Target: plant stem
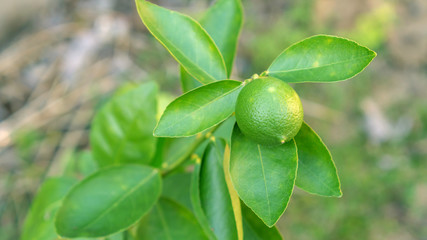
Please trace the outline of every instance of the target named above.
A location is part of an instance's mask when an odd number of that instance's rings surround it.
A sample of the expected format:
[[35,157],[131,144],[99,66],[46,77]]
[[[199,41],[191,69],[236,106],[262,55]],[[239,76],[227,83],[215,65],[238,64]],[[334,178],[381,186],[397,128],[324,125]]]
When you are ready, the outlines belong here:
[[269,74],[268,70],[265,71],[260,74],[260,77],[268,76],[268,72]]
[[180,166],[188,159],[189,159],[196,149],[207,139],[211,137],[213,133],[217,130],[222,123],[226,121],[225,119],[224,121],[220,123],[208,130],[205,134],[198,136],[197,135],[197,140],[193,146],[193,147],[189,153],[179,161],[177,161],[174,165],[167,169],[162,169],[161,172],[162,177],[164,177],[171,173]]

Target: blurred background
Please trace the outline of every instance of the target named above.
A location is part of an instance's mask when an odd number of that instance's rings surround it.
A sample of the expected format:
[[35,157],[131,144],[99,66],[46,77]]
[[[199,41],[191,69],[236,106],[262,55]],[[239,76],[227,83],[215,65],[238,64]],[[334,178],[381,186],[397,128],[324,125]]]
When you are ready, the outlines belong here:
[[[261,73],[283,49],[295,42],[312,35],[321,33],[338,35],[350,38],[376,51],[378,55],[365,71],[351,80],[332,84],[299,84],[294,86],[303,101],[306,121],[316,130],[330,148],[341,178],[343,197],[339,199],[318,197],[296,190],[288,208],[278,225],[285,239],[310,240],[324,239],[427,240],[427,0],[267,0],[243,0],[245,15],[233,76],[237,79],[247,79],[254,73]],[[94,112],[121,86],[156,79],[164,92],[171,95],[180,94],[178,65],[167,52],[147,31],[137,15],[133,0],[2,0],[0,11],[0,240],[18,240],[21,227],[33,197],[45,177],[64,174],[68,162],[85,157],[81,150],[88,149],[88,132]],[[159,0],[153,2],[198,18],[212,1],[205,0]]]

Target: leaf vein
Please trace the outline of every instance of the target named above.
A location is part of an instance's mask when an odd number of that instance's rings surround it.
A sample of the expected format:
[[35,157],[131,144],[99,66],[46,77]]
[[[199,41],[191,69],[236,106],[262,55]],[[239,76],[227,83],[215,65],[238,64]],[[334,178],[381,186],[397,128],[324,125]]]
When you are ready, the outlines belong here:
[[261,164],[262,169],[262,173],[264,182],[265,190],[267,200],[268,208],[269,218],[271,221],[271,212],[270,201],[268,191],[266,180],[264,167],[263,160],[260,147],[259,144],[257,144],[259,156]]
[[322,68],[335,65],[351,62],[356,60],[364,58],[371,57],[371,55],[364,55],[366,56],[362,56],[355,58],[351,59],[337,62],[331,63],[316,67],[311,67],[303,68],[293,69],[282,71],[269,71],[269,73],[287,73],[300,71],[309,70],[320,68]]
[[162,210],[158,204],[156,207],[157,212],[158,212],[161,223],[163,226],[165,233],[165,235],[168,237],[166,238],[172,240],[172,239],[170,235],[169,228],[169,227],[164,217],[163,211]]
[[85,226],[80,230],[84,230],[88,228],[105,216],[107,214],[116,207],[129,196],[133,193],[140,187],[144,184],[149,180],[156,174],[156,171],[153,171],[152,173],[143,179],[142,178],[141,182],[134,187],[130,189],[130,191],[123,195],[109,207],[103,211],[100,215],[90,222]]

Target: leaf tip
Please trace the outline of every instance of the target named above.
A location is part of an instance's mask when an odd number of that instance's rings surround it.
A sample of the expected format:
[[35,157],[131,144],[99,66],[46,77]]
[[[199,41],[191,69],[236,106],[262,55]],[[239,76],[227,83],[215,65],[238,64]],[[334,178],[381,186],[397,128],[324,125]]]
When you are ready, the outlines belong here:
[[267,221],[265,221],[263,220],[264,223],[267,227],[272,228],[273,228],[279,219],[273,220],[275,219],[271,219]]
[[159,137],[159,136],[154,129],[153,134],[154,137]]
[[159,131],[159,122],[155,127],[153,131],[153,136],[156,137],[164,137],[161,131],[161,128]]
[[341,198],[343,195],[341,188],[337,191],[339,192],[335,192],[337,193],[334,195],[334,197]]
[[371,50],[371,51],[373,54],[373,58],[371,59],[374,59],[377,55],[377,53],[375,51]]
[[343,195],[342,191],[340,187],[337,188],[339,189],[335,189],[333,190],[327,194],[318,194],[321,196],[332,197],[341,198]]
[[276,218],[272,216],[267,217],[263,217],[253,210],[253,209],[249,207],[262,221],[267,227],[272,228],[274,227],[281,217],[285,211],[286,209],[282,212],[280,216]]

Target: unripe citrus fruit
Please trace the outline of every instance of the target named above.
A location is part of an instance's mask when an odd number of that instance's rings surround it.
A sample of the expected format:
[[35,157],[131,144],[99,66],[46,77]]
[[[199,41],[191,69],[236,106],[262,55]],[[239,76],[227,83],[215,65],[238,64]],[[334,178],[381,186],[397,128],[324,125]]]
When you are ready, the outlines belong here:
[[243,134],[257,143],[265,145],[278,145],[293,139],[300,129],[303,121],[303,108],[299,97],[293,88],[283,81],[270,77],[260,77],[249,82],[241,91],[237,99],[235,114],[237,123]]

